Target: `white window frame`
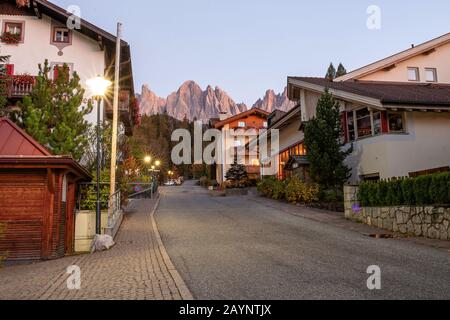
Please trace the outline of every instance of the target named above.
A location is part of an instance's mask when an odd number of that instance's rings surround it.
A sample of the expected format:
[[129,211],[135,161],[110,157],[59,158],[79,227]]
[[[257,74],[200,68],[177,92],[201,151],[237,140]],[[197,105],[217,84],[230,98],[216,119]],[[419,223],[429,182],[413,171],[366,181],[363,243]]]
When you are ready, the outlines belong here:
[[245,121],[239,121],[238,123],[238,127],[241,128],[245,128],[247,125]]
[[[413,82],[420,82],[420,69],[417,67],[408,67],[407,69],[407,73],[408,81]],[[416,75],[416,79],[410,79],[410,71],[414,71]]]
[[[425,68],[425,78],[426,82],[433,83],[437,83],[438,81],[437,72],[437,68],[434,68],[429,67]],[[433,76],[433,80],[428,80],[428,72],[432,72]]]

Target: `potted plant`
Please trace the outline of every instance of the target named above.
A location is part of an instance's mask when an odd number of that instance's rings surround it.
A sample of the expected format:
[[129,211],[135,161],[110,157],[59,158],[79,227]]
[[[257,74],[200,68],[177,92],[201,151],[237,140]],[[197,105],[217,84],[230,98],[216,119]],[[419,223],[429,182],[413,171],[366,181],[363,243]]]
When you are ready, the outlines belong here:
[[0,36],[0,40],[4,43],[9,44],[13,44],[17,45],[21,41],[21,37],[20,34],[17,34],[9,32],[2,32],[4,33]]

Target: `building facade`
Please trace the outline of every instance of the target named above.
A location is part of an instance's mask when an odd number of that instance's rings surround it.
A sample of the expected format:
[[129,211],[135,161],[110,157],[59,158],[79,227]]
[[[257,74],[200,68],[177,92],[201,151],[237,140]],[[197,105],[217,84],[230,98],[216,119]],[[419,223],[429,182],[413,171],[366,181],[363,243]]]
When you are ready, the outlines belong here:
[[[112,80],[114,79],[115,45],[116,37],[82,19],[74,17],[64,9],[57,6],[48,1],[36,0],[29,0],[27,5],[18,8],[16,1],[0,0],[0,30],[3,38],[0,44],[0,55],[9,56],[9,60],[2,66],[13,79],[8,95],[12,105],[32,91],[32,78],[38,74],[38,65],[47,60],[52,70],[49,76],[53,78],[57,76],[57,68],[65,64],[69,67],[71,72],[76,71],[86,91],[84,105],[91,98],[92,94],[86,84],[86,80],[100,75]],[[138,110],[135,106],[130,47],[126,42],[122,42],[121,52],[120,89],[120,108],[121,121],[125,126],[127,133],[131,134],[134,123],[138,120]],[[112,88],[107,97],[101,114],[110,118],[112,114]],[[70,19],[78,19],[80,28],[68,28]],[[96,109],[86,119],[92,123],[96,123]],[[25,75],[28,82],[13,81]]]
[[[450,33],[443,36],[412,48],[349,73],[332,81],[321,78],[288,77],[288,94],[290,99],[297,102],[299,116],[295,124],[278,128],[278,122],[291,118],[291,114],[285,114],[269,129],[276,128],[280,130],[281,144],[301,144],[304,140],[302,124],[314,117],[318,101],[327,88],[341,105],[342,133],[342,141],[346,149],[353,145],[354,151],[347,159],[347,164],[353,171],[349,182],[355,184],[363,180],[375,180],[417,175],[450,170],[450,70],[448,63],[450,56]],[[303,160],[291,152],[282,149],[273,159],[279,162],[280,169],[279,178],[286,178],[286,168],[291,169],[291,164]]]
[[249,143],[258,137],[261,130],[267,130],[269,113],[261,109],[253,108],[253,109],[231,117],[223,113],[220,119],[214,121],[213,127],[221,131],[221,140],[217,149],[220,150],[217,161],[216,168],[216,179],[218,183],[222,183],[226,181],[226,175],[231,166],[235,161],[246,165],[248,175],[250,180],[257,180],[260,176],[260,164],[258,150],[258,146],[249,147]]

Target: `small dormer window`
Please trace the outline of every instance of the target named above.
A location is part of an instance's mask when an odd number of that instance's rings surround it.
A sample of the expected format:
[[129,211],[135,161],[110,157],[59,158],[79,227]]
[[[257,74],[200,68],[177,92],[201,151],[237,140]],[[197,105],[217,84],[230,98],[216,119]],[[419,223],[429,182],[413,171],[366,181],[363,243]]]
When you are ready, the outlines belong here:
[[53,31],[53,42],[56,43],[60,43],[69,44],[71,41],[71,35],[70,30],[66,28],[56,27],[55,27]]
[[419,68],[415,67],[409,67],[408,70],[408,81],[419,82],[420,80],[419,72]]
[[437,82],[437,72],[436,68],[425,68],[426,81],[429,82]]
[[238,125],[239,128],[245,128],[246,126],[246,122],[239,122]]

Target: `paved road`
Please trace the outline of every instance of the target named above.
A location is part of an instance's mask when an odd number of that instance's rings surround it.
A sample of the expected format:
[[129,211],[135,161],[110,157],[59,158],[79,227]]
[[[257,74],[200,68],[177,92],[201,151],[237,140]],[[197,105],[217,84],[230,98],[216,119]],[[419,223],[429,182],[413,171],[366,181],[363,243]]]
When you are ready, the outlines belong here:
[[[368,237],[357,231],[347,229],[343,220],[342,227],[292,215],[277,207],[277,203],[258,198],[234,197],[219,198],[211,197],[208,192],[188,182],[182,187],[163,189],[163,196],[156,217],[161,236],[172,260],[193,294],[197,299],[414,299],[450,299],[450,252],[403,240],[383,239],[379,240]],[[367,290],[367,268],[372,265],[379,265],[382,271],[382,289],[378,291]]]

